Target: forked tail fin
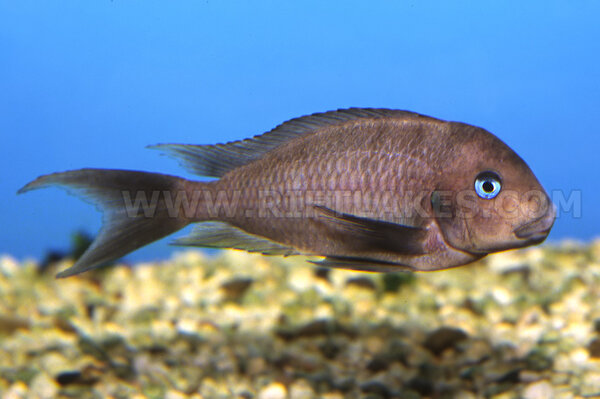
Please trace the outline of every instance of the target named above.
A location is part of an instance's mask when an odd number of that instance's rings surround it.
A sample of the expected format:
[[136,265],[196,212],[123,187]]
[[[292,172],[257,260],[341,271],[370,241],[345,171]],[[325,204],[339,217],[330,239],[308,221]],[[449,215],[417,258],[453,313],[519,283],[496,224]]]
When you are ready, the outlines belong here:
[[57,274],[57,277],[68,277],[100,266],[105,263],[121,257],[139,248],[168,235],[186,226],[192,220],[183,213],[173,208],[172,198],[185,191],[185,180],[174,176],[135,171],[100,169],[82,169],[41,176],[20,189],[19,193],[39,188],[56,185],[83,196],[103,210],[103,225],[98,235],[91,245],[72,267]]

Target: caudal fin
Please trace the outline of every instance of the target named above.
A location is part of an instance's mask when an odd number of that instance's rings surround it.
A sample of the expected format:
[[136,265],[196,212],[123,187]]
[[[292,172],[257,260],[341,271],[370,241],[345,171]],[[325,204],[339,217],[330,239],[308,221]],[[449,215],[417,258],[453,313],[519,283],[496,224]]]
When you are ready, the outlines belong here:
[[139,248],[168,235],[186,226],[191,221],[166,201],[184,190],[184,179],[162,174],[133,171],[101,169],[82,169],[41,176],[20,189],[18,193],[49,186],[59,186],[84,197],[99,207],[103,212],[103,225],[98,235],[91,245],[72,267],[57,274],[57,277],[68,277],[100,266],[105,263],[119,258]]

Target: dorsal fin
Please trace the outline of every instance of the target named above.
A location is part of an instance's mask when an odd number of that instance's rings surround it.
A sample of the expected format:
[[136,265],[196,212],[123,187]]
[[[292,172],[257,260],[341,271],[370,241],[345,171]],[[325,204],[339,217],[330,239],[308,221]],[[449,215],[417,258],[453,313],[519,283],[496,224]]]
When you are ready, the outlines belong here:
[[266,153],[286,142],[301,135],[313,133],[326,126],[341,125],[362,119],[404,119],[427,118],[433,121],[437,121],[436,119],[408,111],[385,109],[361,108],[349,108],[304,116],[287,121],[268,132],[248,139],[230,142],[225,144],[207,145],[161,144],[148,147],[161,150],[168,155],[180,160],[182,166],[192,173],[202,176],[213,177],[220,177],[231,170],[251,162],[261,157]]

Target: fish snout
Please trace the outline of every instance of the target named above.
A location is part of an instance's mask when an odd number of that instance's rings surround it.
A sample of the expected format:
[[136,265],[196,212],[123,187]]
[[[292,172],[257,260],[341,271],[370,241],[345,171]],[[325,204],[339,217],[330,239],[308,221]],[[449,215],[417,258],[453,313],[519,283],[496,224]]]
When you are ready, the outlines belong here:
[[516,228],[513,232],[518,239],[525,240],[532,243],[540,243],[547,237],[554,223],[556,216],[556,206],[550,201],[548,201],[548,208],[545,214]]

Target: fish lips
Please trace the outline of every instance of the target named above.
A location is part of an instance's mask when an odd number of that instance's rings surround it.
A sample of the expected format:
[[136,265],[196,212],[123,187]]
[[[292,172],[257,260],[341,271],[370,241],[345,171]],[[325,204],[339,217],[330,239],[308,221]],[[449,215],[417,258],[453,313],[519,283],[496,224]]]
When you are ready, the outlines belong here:
[[518,239],[526,241],[528,245],[541,243],[548,235],[554,223],[556,215],[556,208],[554,204],[551,205],[546,213],[540,217],[524,224],[515,229],[513,232]]
[[506,241],[500,241],[488,246],[466,250],[466,252],[477,255],[483,255],[495,252],[514,249],[539,244],[545,240],[551,230],[557,213],[553,204],[544,215],[531,221],[525,223],[513,230],[514,239],[510,239]]

